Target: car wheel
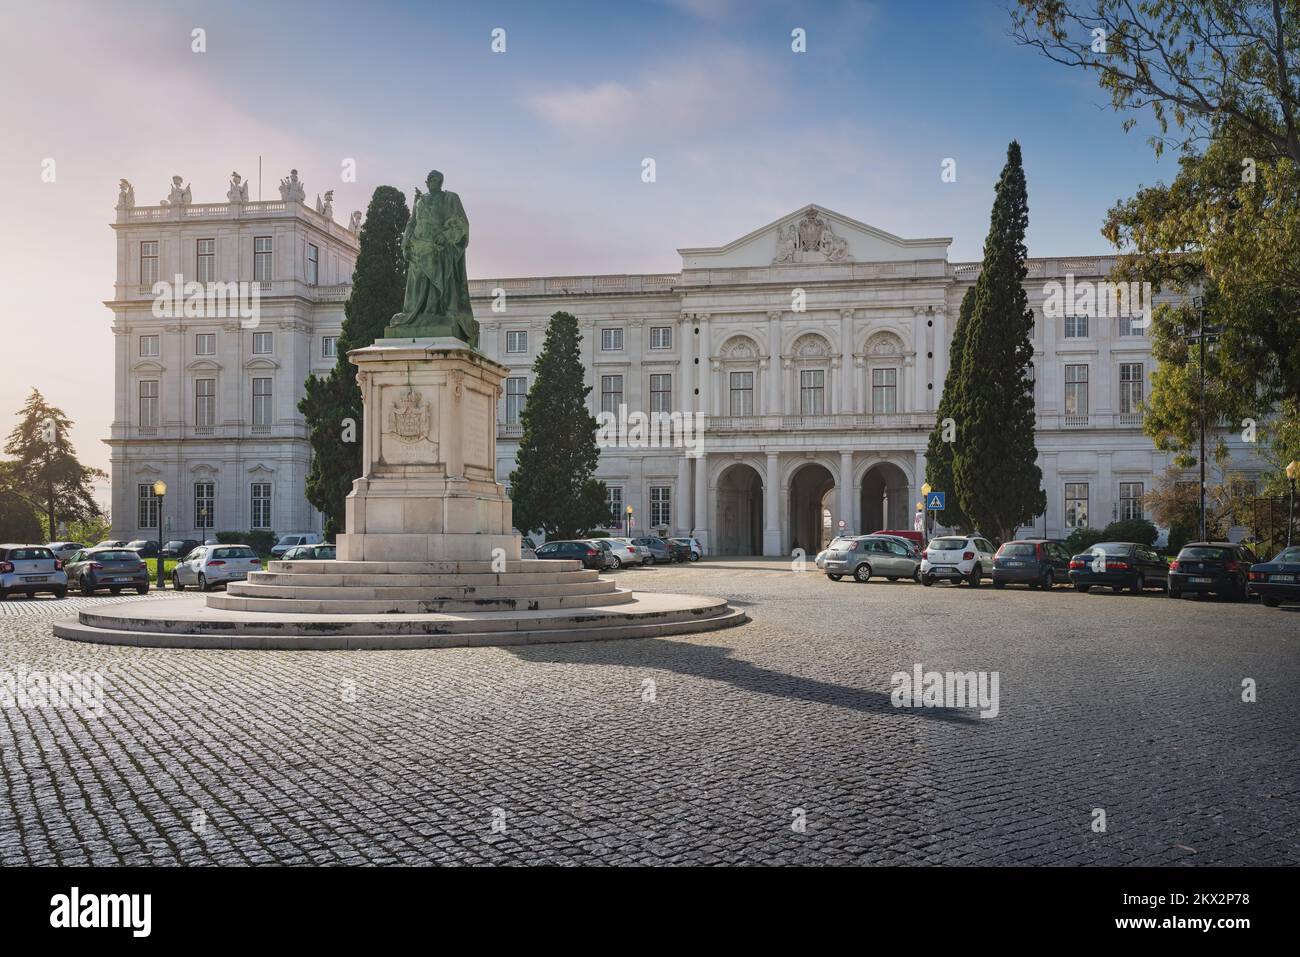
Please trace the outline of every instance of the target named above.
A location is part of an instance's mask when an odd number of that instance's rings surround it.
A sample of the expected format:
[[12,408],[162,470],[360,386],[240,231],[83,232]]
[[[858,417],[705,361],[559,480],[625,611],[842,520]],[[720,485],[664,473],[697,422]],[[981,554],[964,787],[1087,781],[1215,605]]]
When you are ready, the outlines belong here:
[[1083,593],[1087,593],[1090,591],[1091,585],[1086,584],[1082,584],[1076,583],[1074,587],[1075,587],[1076,591]]
[[173,590],[179,592],[184,590],[184,587],[180,581],[178,574],[174,571],[171,578]]
[[1280,600],[1278,597],[1271,595],[1261,596],[1261,600],[1264,605],[1271,608],[1276,607],[1280,604]]
[[617,556],[613,556],[613,563],[612,567],[615,569],[621,568],[622,564],[622,560]]
[[146,582],[146,584],[139,586],[137,586],[135,590],[138,595],[144,595],[148,594],[149,590],[149,586]]
[[1004,589],[1006,582],[998,579],[992,579],[992,586],[996,589]]
[[95,588],[93,579],[88,580],[84,575],[79,581],[79,591],[84,596],[93,596],[95,592]]
[[1053,571],[1050,568],[1046,573],[1041,583],[1042,588],[1049,591],[1053,589],[1055,584]]
[[969,585],[976,588],[981,586],[982,572],[982,567],[977,563],[972,569],[970,575],[967,580]]
[[655,559],[653,555],[649,555],[644,561],[643,564],[648,565],[655,565]]
[[207,592],[210,590],[208,584],[204,575],[200,573],[197,578],[197,586],[201,592]]
[[835,581],[837,582],[842,580],[843,576],[839,574],[828,574],[827,576],[831,581]]
[[697,562],[700,557],[695,551],[691,551],[689,558],[689,562]]
[[1130,592],[1133,594],[1142,594],[1146,584],[1143,574],[1139,574],[1130,587]]
[[870,565],[865,563],[859,565],[854,569],[853,576],[855,581],[859,583],[864,583],[868,582],[871,576],[872,572]]
[[934,583],[934,577],[931,575],[925,575],[920,578],[921,584],[925,587],[931,587]]
[[62,599],[66,597],[67,591],[66,586],[54,589],[53,594],[56,599]]

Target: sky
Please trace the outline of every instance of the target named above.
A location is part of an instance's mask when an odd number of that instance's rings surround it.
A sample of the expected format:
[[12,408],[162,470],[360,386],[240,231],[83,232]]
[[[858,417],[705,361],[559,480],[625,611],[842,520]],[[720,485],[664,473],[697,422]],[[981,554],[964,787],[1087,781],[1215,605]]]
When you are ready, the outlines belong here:
[[[466,261],[471,278],[678,271],[677,248],[722,245],[811,202],[904,237],[952,236],[951,261],[980,259],[995,182],[1012,138],[1022,145],[1029,192],[1031,257],[1109,253],[1099,229],[1108,208],[1143,186],[1173,178],[1173,161],[1153,156],[1149,120],[1127,133],[1093,78],[1046,61],[1010,38],[1007,0],[790,3],[762,0],[564,3],[313,2],[46,0],[0,10],[0,178],[6,198],[0,245],[3,274],[0,423],[7,436],[31,387],[74,419],[72,439],[83,461],[107,469],[113,385],[110,297],[115,276],[114,206],[120,177],[132,181],[140,206],[161,200],[174,173],[192,184],[194,203],[223,201],[231,169],[251,178],[251,193],[270,199],[289,168],[298,168],[310,201],[332,187],[340,223],[381,184],[411,191],[436,166],[463,200],[474,230]],[[956,160],[956,182],[941,181],[941,163]],[[791,50],[794,29],[806,31],[806,53]],[[642,182],[643,159],[655,159],[656,180]],[[356,161],[356,182],[340,181],[348,159]],[[195,29],[205,30],[206,51],[192,51]],[[496,29],[504,30],[505,52],[491,49]]]

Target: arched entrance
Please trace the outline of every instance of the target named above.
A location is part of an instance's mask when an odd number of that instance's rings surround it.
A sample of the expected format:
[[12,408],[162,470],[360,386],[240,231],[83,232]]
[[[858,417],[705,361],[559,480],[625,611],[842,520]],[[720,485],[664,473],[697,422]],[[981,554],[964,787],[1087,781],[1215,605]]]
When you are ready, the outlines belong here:
[[825,466],[815,463],[809,463],[799,468],[791,478],[789,501],[790,548],[801,548],[810,555],[820,551],[835,535],[830,525],[831,509],[833,502],[831,497],[835,487],[834,477]]
[[717,510],[715,530],[715,553],[723,555],[762,555],[764,521],[763,504],[763,482],[757,471],[749,465],[738,463],[727,467],[719,477],[716,488]]
[[891,463],[881,463],[871,467],[863,477],[861,489],[861,531],[868,534],[882,529],[911,529],[915,503],[910,500],[911,493],[908,478],[901,468]]

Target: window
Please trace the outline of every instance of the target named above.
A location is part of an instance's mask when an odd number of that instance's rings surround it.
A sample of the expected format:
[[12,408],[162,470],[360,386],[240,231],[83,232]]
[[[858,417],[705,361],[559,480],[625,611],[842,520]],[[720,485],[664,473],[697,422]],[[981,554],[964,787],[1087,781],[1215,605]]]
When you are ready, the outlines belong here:
[[527,378],[522,376],[507,378],[506,386],[505,422],[509,424],[518,424],[521,420],[521,415],[525,405],[527,389]]
[[198,282],[203,283],[215,281],[215,239],[199,239],[196,243],[196,278]]
[[335,358],[337,354],[337,336],[324,336],[321,341],[322,343],[322,357],[327,358]]
[[267,426],[271,425],[272,403],[272,378],[253,378],[253,426]]
[[729,411],[732,416],[754,416],[754,372],[730,372],[729,377],[729,392],[730,398]]
[[521,354],[528,352],[528,333],[524,330],[506,332],[506,353]]
[[601,376],[601,411],[617,414],[619,406],[623,404],[623,376],[619,375]]
[[651,327],[650,332],[650,348],[656,350],[668,350],[672,349],[672,327],[668,326],[662,327]]
[[1144,486],[1142,482],[1121,482],[1119,486],[1119,520],[1144,519],[1143,507],[1142,503]]
[[198,356],[212,356],[216,354],[216,335],[212,333],[197,334],[195,338],[195,354]]
[[607,501],[610,513],[609,527],[616,527],[621,525],[624,519],[623,487],[606,485]]
[[138,485],[138,527],[142,529],[158,527],[160,508],[160,501],[154,493],[152,483]]
[[802,414],[825,414],[825,370],[802,370],[800,374],[800,409]]
[[667,526],[671,524],[671,486],[651,486],[649,490],[650,496],[650,523],[652,527],[661,526]]
[[672,405],[672,374],[651,374],[650,379],[650,412],[655,413],[670,413]]
[[139,427],[157,428],[159,419],[159,380],[140,380],[139,385]]
[[1065,483],[1065,503],[1066,527],[1073,528],[1082,528],[1088,526],[1088,483]]
[[897,411],[897,369],[891,368],[872,369],[872,411],[876,413],[892,413]]
[[1145,336],[1146,332],[1146,325],[1136,326],[1134,324],[1139,318],[1145,323],[1145,316],[1124,315],[1119,317],[1118,322],[1118,332],[1120,336]]
[[195,529],[211,529],[215,527],[215,484],[211,482],[199,482],[194,484],[194,506],[195,510],[194,525]]
[[140,243],[140,284],[145,285],[152,285],[159,280],[159,242],[155,241],[144,241]]
[[158,357],[160,354],[160,343],[158,335],[143,335],[139,337],[139,355],[142,357]]
[[1121,363],[1120,368],[1120,407],[1119,411],[1123,414],[1130,414],[1139,412],[1143,398],[1144,382],[1143,363]]
[[273,241],[271,236],[254,237],[254,281],[267,282],[272,280],[273,262]]
[[601,347],[602,351],[623,351],[623,330],[620,328],[606,328],[601,330]]
[[1083,416],[1088,414],[1088,376],[1089,370],[1087,364],[1070,364],[1065,366],[1065,414]]
[[252,339],[252,350],[253,354],[270,354],[272,350],[273,341],[271,332],[254,332]]
[[201,378],[195,380],[195,425],[199,427],[212,427],[215,423],[216,397],[216,378]]
[[255,529],[270,529],[272,525],[271,495],[272,487],[270,483],[252,483],[251,488],[251,527]]
[[306,269],[306,280],[309,285],[318,285],[319,250],[317,246],[309,243],[307,246]]
[[1064,337],[1068,339],[1071,338],[1088,338],[1088,315],[1068,315],[1064,317]]

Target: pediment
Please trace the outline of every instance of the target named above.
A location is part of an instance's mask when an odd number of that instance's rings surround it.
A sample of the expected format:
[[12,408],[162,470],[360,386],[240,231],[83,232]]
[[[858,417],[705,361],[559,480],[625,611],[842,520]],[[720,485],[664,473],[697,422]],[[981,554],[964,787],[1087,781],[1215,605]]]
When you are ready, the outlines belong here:
[[951,237],[905,239],[814,204],[810,204],[721,247],[680,248],[684,269],[819,265],[839,263],[946,259]]

